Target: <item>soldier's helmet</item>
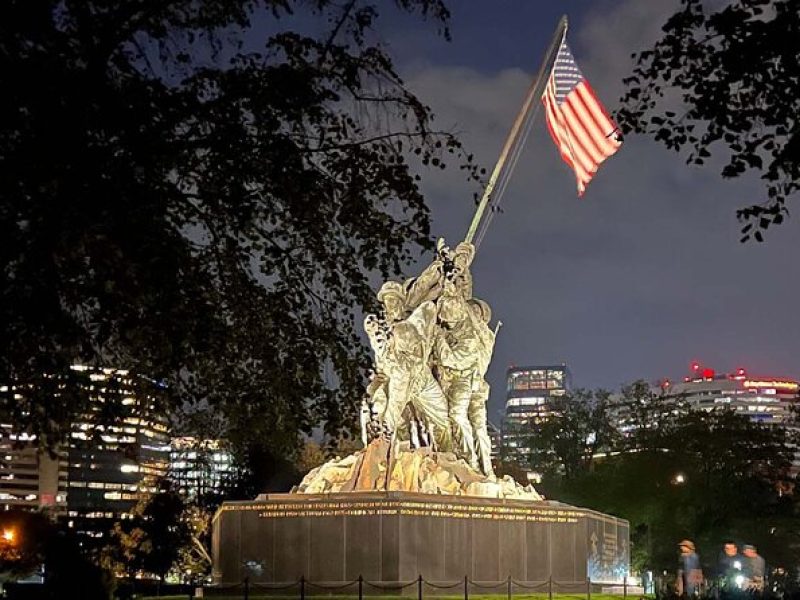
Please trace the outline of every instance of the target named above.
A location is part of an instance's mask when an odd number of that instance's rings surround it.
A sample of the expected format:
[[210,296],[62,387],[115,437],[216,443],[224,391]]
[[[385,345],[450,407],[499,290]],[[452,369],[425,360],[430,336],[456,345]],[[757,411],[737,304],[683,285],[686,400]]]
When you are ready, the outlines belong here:
[[401,299],[405,298],[402,284],[395,281],[386,281],[381,287],[377,294],[377,298],[379,302],[383,302],[386,297],[390,295],[394,295]]
[[468,301],[471,308],[476,311],[480,318],[483,322],[488,323],[491,319],[492,314],[491,309],[488,303],[480,299],[476,298],[473,298]]

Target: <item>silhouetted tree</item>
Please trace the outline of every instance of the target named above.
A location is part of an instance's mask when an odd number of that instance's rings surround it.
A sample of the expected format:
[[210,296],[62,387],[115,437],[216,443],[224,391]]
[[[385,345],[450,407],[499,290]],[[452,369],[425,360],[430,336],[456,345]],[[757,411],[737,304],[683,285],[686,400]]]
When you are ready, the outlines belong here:
[[532,424],[532,433],[528,439],[531,450],[531,468],[540,473],[558,473],[570,480],[580,473],[591,468],[594,456],[602,451],[612,449],[617,433],[611,422],[608,407],[608,393],[602,390],[592,391],[579,389],[560,397],[550,398],[547,409],[550,415],[537,424]]
[[[334,439],[353,422],[368,360],[354,318],[375,305],[369,277],[397,275],[420,248],[431,248],[428,211],[419,188],[421,166],[441,168],[452,159],[473,179],[480,175],[453,135],[435,129],[430,110],[406,87],[376,33],[379,17],[376,4],[367,0],[301,2],[297,0],[11,0],[0,5],[0,252],[3,286],[0,295],[0,381],[33,384],[16,425],[52,444],[85,402],[62,389],[56,408],[45,379],[77,361],[132,369],[167,385],[166,410],[196,403],[225,415],[228,439],[244,447],[253,440],[287,454],[318,425]],[[430,18],[446,37],[449,13],[441,0],[397,0],[384,9]],[[1,398],[9,406],[20,404],[10,391]]]
[[191,520],[194,516],[194,511],[187,511],[187,507],[179,494],[170,490],[163,490],[139,501],[132,511],[132,518],[116,523],[111,534],[112,543],[105,548],[103,553],[104,563],[115,572],[125,572],[131,579],[139,573],[154,575],[163,580],[185,551],[192,547],[193,524]]
[[84,598],[88,600],[109,600],[114,587],[111,575],[93,563],[82,551],[74,532],[64,524],[54,523],[46,513],[11,510],[0,512],[0,534],[4,534],[0,539],[0,582],[5,582],[38,573],[44,577],[43,598]]
[[594,461],[594,469],[583,471],[571,479],[550,475],[541,487],[549,497],[614,514],[629,520],[631,528],[632,557],[635,567],[662,570],[675,568],[676,544],[680,539],[689,538],[697,542],[709,573],[723,540],[731,538],[757,544],[774,566],[792,567],[800,556],[798,506],[796,498],[786,493],[795,437],[791,430],[752,422],[747,417],[729,410],[702,411],[666,410],[655,402],[647,430],[641,435],[634,429],[627,438],[620,437],[611,455]]
[[722,169],[722,177],[737,177],[751,170],[761,176],[767,186],[764,201],[740,209],[737,214],[743,223],[742,242],[753,236],[759,241],[763,240],[762,230],[782,222],[787,213],[786,200],[800,188],[800,67],[800,14],[795,0],[734,0],[724,3],[682,0],[681,7],[663,26],[664,35],[652,48],[634,55],[637,65],[632,76],[625,80],[627,87],[617,119],[624,130],[649,134],[675,151],[686,151],[688,164],[703,164],[715,151],[726,157],[727,162]]

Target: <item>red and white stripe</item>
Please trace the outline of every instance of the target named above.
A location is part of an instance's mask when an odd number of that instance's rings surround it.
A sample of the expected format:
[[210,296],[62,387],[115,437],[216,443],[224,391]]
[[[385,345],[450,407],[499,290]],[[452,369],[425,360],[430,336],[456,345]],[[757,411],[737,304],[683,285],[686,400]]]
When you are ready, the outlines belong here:
[[596,172],[600,164],[619,149],[621,143],[616,134],[617,128],[596,96],[588,82],[582,78],[563,96],[563,100],[559,103],[556,82],[558,65],[555,65],[542,98],[546,113],[546,120],[550,134],[565,162],[574,170],[577,181],[578,195],[582,196],[589,182]]

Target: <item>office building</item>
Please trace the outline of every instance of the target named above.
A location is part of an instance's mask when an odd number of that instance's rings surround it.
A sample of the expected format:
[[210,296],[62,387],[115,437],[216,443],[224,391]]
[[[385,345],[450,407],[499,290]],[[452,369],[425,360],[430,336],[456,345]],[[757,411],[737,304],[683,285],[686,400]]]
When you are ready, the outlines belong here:
[[565,364],[560,365],[516,367],[509,368],[507,372],[507,389],[505,411],[501,431],[501,455],[503,460],[513,461],[525,468],[529,463],[531,449],[528,442],[535,431],[535,427],[557,413],[557,409],[554,405],[554,400],[565,395],[571,388],[571,373]]
[[738,413],[744,414],[753,421],[769,424],[784,424],[791,419],[791,410],[798,399],[799,383],[791,378],[749,374],[743,367],[727,374],[717,374],[713,369],[703,368],[695,362],[692,367],[692,373],[679,382],[673,383],[666,380],[661,384],[664,395],[675,398],[681,398],[685,406],[691,409],[711,410],[720,407],[728,407]]
[[[730,373],[718,373],[712,369],[693,363],[689,374],[680,381],[661,380],[651,391],[667,401],[673,400],[676,406],[684,410],[704,410],[708,411],[720,408],[728,408],[747,417],[753,421],[775,425],[786,424],[792,417],[792,408],[798,400],[800,389],[800,383],[790,378],[767,375],[753,375],[744,368],[739,368]],[[629,407],[626,407],[621,397],[617,395],[614,410],[615,419],[621,431],[625,431],[629,426]]]
[[[7,510],[16,509],[47,510],[55,517],[64,517],[70,527],[90,538],[103,538],[115,521],[129,517],[131,510],[144,495],[155,491],[159,480],[168,473],[170,453],[169,422],[157,402],[163,387],[153,381],[121,369],[95,368],[77,365],[72,367],[74,373],[81,376],[80,390],[87,398],[86,408],[73,419],[64,438],[50,451],[39,449],[39,440],[15,426],[11,418],[0,419],[0,506]],[[24,402],[27,386],[18,383],[11,391],[15,401]],[[56,403],[66,383],[54,376],[53,399]],[[8,386],[0,390],[9,393]]]
[[200,439],[192,437],[174,437],[171,442],[171,453],[169,478],[176,490],[190,500],[207,499],[222,495],[234,476],[234,465],[233,456],[225,441],[214,439]]
[[[46,510],[54,516],[62,515],[66,510],[67,480],[67,464],[65,452],[57,452],[53,454],[39,449],[36,437],[16,431],[9,421],[0,422],[0,510]],[[7,387],[1,391],[6,392]]]
[[[793,408],[800,398],[800,382],[788,377],[749,373],[747,369],[740,367],[729,373],[719,373],[694,361],[688,375],[675,382],[665,378],[653,387],[651,392],[658,395],[676,410],[702,410],[709,411],[726,408],[745,416],[753,421],[772,426],[793,427]],[[612,417],[619,431],[624,434],[630,432],[635,425],[630,416],[631,409],[620,396],[614,396],[616,402],[612,409]],[[795,469],[800,471],[800,452],[795,457]]]
[[156,382],[121,369],[97,369],[76,365],[73,369],[88,372],[89,410],[77,418],[71,426],[68,444],[68,473],[67,516],[69,525],[79,532],[95,538],[102,538],[115,521],[128,518],[132,509],[143,496],[156,491],[159,480],[166,476],[169,468],[170,450],[169,421],[157,401],[163,387]]

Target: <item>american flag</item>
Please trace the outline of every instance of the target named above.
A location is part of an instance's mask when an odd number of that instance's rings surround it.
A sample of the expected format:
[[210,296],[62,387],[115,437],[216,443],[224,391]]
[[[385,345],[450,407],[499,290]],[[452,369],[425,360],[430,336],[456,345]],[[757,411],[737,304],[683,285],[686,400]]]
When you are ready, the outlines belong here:
[[578,195],[582,196],[599,165],[618,150],[622,143],[616,126],[611,119],[577,66],[565,39],[560,47],[542,99],[546,113],[546,120],[550,134],[559,150],[564,161],[574,170],[577,180]]

